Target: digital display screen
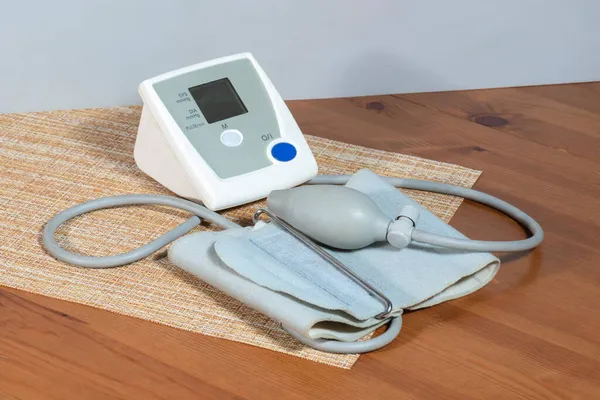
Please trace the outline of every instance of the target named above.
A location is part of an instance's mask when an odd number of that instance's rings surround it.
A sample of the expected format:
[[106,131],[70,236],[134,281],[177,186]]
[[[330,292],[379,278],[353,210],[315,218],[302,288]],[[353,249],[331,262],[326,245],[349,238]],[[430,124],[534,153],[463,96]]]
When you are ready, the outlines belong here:
[[212,123],[249,112],[247,109],[228,78],[218,80],[199,85],[188,89],[208,123]]

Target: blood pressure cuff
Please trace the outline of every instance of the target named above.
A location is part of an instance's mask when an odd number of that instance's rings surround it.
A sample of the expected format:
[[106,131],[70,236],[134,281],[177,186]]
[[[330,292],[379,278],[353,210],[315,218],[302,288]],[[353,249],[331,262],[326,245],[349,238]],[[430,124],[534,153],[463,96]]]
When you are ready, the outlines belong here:
[[[374,318],[384,310],[383,304],[275,223],[259,222],[256,226],[216,232],[201,232],[184,236],[171,245],[168,256],[173,263],[199,277],[211,285],[300,333],[312,338],[334,339],[344,341],[355,341],[387,322]],[[354,251],[325,249],[332,255],[389,298],[394,305],[393,316],[401,317],[403,310],[415,310],[467,295],[481,288],[493,279],[500,265],[499,259],[489,253],[459,251],[414,243],[401,250],[386,243],[379,243]],[[370,170],[360,170],[345,185],[368,195],[388,217],[394,218],[404,205],[413,205],[419,209],[420,217],[416,227],[426,231],[459,238],[466,237]]]

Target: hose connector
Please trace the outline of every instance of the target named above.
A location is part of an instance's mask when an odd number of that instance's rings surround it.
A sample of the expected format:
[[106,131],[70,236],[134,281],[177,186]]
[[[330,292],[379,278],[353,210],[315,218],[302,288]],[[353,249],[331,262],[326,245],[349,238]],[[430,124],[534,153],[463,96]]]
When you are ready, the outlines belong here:
[[399,215],[395,220],[391,222],[388,228],[386,239],[391,245],[397,248],[402,249],[408,246],[412,239],[412,233],[419,218],[419,211],[416,207],[409,205],[402,207]]

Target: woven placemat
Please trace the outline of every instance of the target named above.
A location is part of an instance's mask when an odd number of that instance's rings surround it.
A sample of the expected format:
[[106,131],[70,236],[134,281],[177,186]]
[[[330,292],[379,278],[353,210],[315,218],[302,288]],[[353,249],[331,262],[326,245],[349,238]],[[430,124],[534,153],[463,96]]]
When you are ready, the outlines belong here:
[[[137,107],[0,115],[0,284],[18,289],[91,306],[195,332],[250,344],[343,368],[350,368],[359,356],[327,354],[305,347],[294,340],[273,321],[213,288],[169,263],[164,251],[126,267],[103,270],[84,269],[63,264],[50,257],[41,247],[41,231],[46,221],[60,211],[81,202],[104,196],[131,193],[171,193],[141,172],[136,166],[132,155],[141,109]],[[186,213],[157,206],[100,211],[81,217],[63,226],[56,235],[59,243],[69,250],[90,255],[104,255],[124,252],[141,245],[185,220]],[[383,175],[427,179],[471,187],[481,172],[454,165],[346,144],[306,135],[323,174],[352,173],[364,167]],[[448,196],[410,192],[411,196],[447,222],[462,201]],[[226,211],[226,217],[247,226],[253,211],[259,206],[259,202]]]

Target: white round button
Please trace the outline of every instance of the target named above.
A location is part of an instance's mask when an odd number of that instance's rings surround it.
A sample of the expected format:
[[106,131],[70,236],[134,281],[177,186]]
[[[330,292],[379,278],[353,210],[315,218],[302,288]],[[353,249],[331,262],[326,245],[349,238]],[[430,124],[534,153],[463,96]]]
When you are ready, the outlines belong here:
[[224,145],[229,147],[233,147],[237,146],[241,144],[243,140],[243,136],[241,132],[237,130],[233,129],[229,129],[222,132],[220,137],[221,141]]

